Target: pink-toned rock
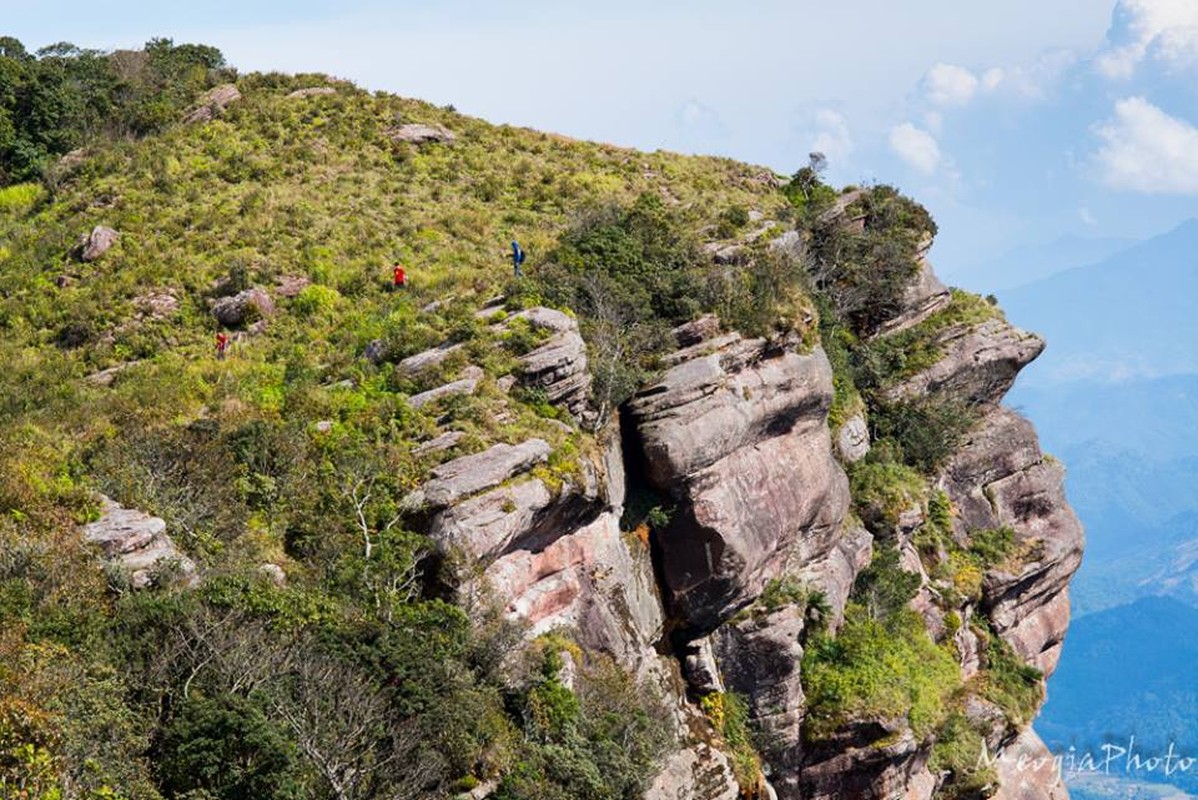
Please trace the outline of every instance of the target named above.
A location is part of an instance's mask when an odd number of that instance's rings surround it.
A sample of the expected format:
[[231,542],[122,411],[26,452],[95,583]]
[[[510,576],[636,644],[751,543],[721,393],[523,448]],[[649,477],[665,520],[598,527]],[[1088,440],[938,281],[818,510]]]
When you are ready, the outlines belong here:
[[994,318],[977,325],[951,327],[937,337],[937,345],[944,354],[935,364],[887,390],[887,399],[897,400],[936,394],[946,395],[970,403],[997,403],[1009,390],[1020,370],[1038,356],[1044,350],[1044,340],[1034,334],[1016,328],[999,318]]
[[456,138],[455,134],[443,126],[414,123],[396,126],[388,129],[383,133],[394,142],[404,142],[418,145],[430,143],[452,143]]
[[1082,526],[1065,499],[1063,466],[1042,454],[1034,429],[1028,421],[1006,408],[992,410],[946,467],[940,480],[956,507],[955,534],[966,543],[972,531],[1008,527],[1015,533],[1015,551],[1005,562],[989,570],[984,577],[982,608],[998,632],[1024,659],[1049,674],[1054,669],[1069,617],[1067,584],[1080,564],[1084,536]]
[[831,368],[821,349],[806,355],[763,340],[735,341],[722,350],[678,364],[633,399],[630,412],[643,447],[647,475],[655,488],[672,496],[679,504],[670,525],[656,536],[661,550],[661,570],[673,612],[698,631],[711,630],[753,599],[770,579],[780,577],[788,564],[812,562],[827,554],[835,544],[848,503],[848,481],[833,457],[826,417],[832,390]]
[[105,560],[127,574],[133,589],[146,588],[173,579],[190,586],[197,582],[195,563],[177,550],[167,533],[165,520],[134,509],[126,508],[102,495],[100,518],[83,526],[84,539],[99,548]]
[[1012,743],[1000,751],[996,766],[999,783],[998,791],[993,796],[993,800],[1069,800],[1069,795],[1063,783],[1059,768],[1052,754],[1033,729],[1028,728]]

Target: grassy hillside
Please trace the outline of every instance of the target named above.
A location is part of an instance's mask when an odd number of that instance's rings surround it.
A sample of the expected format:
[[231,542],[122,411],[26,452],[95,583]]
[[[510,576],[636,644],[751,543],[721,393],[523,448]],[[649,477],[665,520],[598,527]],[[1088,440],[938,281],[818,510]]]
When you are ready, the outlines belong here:
[[[973,418],[963,409],[879,402],[885,387],[939,356],[936,334],[950,325],[998,313],[968,295],[890,344],[866,336],[898,306],[932,222],[924,209],[885,186],[860,194],[861,229],[812,229],[838,195],[808,166],[786,184],[764,169],[721,159],[646,153],[487,123],[420,102],[369,92],[320,76],[248,75],[236,81],[242,97],[209,122],[158,121],[143,130],[78,138],[87,149],[61,164],[48,144],[34,162],[45,178],[0,187],[0,784],[0,798],[445,797],[494,779],[496,800],[636,797],[668,742],[660,701],[599,654],[581,654],[573,692],[561,680],[563,642],[541,642],[506,660],[521,632],[483,608],[469,625],[464,610],[444,600],[425,537],[403,525],[399,502],[442,460],[540,436],[553,450],[538,476],[557,486],[574,475],[611,411],[658,368],[669,327],[711,310],[744,332],[793,332],[806,347],[823,338],[837,369],[836,424],[867,406],[882,441],[854,478],[860,510],[910,491],[928,503],[926,481]],[[195,592],[132,592],[125,575],[103,569],[77,528],[98,515],[97,491],[164,518],[173,539],[204,573]],[[509,315],[541,302],[578,315],[596,375],[595,407],[580,424],[531,390],[505,391],[501,381],[544,334]],[[930,651],[941,667],[952,655],[899,612],[889,628],[861,618],[859,647],[889,646],[918,677]],[[894,675],[866,664],[864,699],[829,689],[826,716],[893,698]],[[276,308],[227,327],[217,323],[211,304],[252,288],[271,295]],[[934,685],[920,704],[903,695],[885,707],[931,730],[945,720],[944,686]],[[469,364],[483,369],[477,392],[413,407],[407,399],[455,377]],[[797,227],[821,265],[814,279],[802,259],[771,254],[764,242]],[[440,366],[412,377],[395,366],[403,358],[449,341],[463,347]],[[113,228],[120,238],[96,260],[82,260],[78,239],[97,226]],[[872,591],[908,601],[910,588],[894,566],[872,572]],[[453,142],[397,142],[396,125],[444,126]],[[449,429],[466,434],[451,450],[422,453],[416,446]],[[515,237],[529,254],[524,280],[515,281],[505,252]],[[741,244],[752,257],[721,264],[703,246]],[[410,286],[391,292],[391,265],[406,266]],[[228,358],[218,358],[213,339],[222,329],[233,337]],[[217,75],[187,73],[187,86],[207,89]],[[259,567],[281,566],[287,583],[277,587]],[[174,121],[190,104],[167,92]],[[334,86],[334,93],[288,96],[313,86]]]
[[[521,678],[495,671],[513,635],[504,623],[472,633],[459,609],[410,592],[415,560],[427,548],[419,535],[389,525],[398,501],[437,460],[539,435],[556,447],[548,469],[568,472],[590,435],[567,432],[536,394],[504,394],[495,383],[539,334],[516,324],[499,333],[474,313],[497,293],[531,304],[548,284],[532,281],[513,294],[506,244],[519,237],[534,276],[588,216],[600,215],[642,250],[662,230],[678,252],[691,253],[701,240],[743,233],[749,209],[774,218],[790,205],[767,171],[723,160],[642,153],[481,122],[429,105],[337,84],[335,94],[288,99],[294,88],[328,83],[321,77],[246,76],[238,82],[244,98],[210,124],[173,125],[143,140],[94,140],[81,164],[47,182],[0,188],[0,619],[0,797],[324,797],[340,779],[339,797],[373,797],[384,786],[419,786],[436,796],[497,773],[508,774],[502,796],[625,796],[647,777],[663,736],[651,696],[627,705],[629,679],[601,658],[589,659],[578,700],[557,683],[555,666],[531,660]],[[175,540],[207,573],[200,591],[178,595],[131,594],[83,548],[76,525],[96,516],[96,489],[164,517]],[[274,292],[284,277],[309,282],[294,298],[281,295],[265,328],[237,326],[229,358],[216,358],[210,301],[250,286]],[[468,360],[487,371],[478,394],[412,409],[403,398],[438,383]],[[463,342],[466,355],[415,381],[394,371],[393,361],[445,341]],[[320,697],[343,726],[319,731],[321,742],[297,742],[282,723],[287,708],[308,708]],[[457,138],[452,144],[396,144],[386,132],[400,122],[445,125]],[[315,667],[309,686],[266,686],[261,673],[290,658]],[[77,240],[99,224],[119,231],[118,244],[92,263],[78,258]],[[417,457],[412,446],[449,427],[468,434],[450,453]],[[256,571],[267,560],[285,567],[288,588],[275,590]],[[390,292],[390,266],[398,260],[408,267],[409,289]],[[381,367],[362,358],[376,338],[387,352]],[[375,539],[369,559],[362,554],[360,520]],[[353,742],[352,723],[365,718],[370,735]],[[108,385],[87,377],[116,366]],[[325,768],[331,749],[345,764]]]

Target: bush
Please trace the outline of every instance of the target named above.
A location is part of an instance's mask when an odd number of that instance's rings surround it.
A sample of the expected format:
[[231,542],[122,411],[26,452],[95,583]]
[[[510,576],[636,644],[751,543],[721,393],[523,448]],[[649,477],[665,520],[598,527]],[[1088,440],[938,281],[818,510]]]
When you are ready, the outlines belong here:
[[922,585],[920,575],[901,568],[899,551],[893,543],[880,543],[876,548],[870,564],[858,574],[852,592],[854,599],[863,610],[875,619],[886,619],[903,613]]
[[927,485],[923,477],[906,465],[879,459],[878,450],[865,460],[854,465],[851,471],[851,494],[855,509],[863,521],[874,531],[891,531],[897,526],[901,514],[912,509],[921,509],[928,495]]
[[811,248],[814,259],[814,276],[816,287],[833,303],[837,316],[858,333],[872,333],[881,323],[894,317],[902,309],[904,292],[918,271],[917,249],[924,236],[935,233],[935,224],[923,207],[888,186],[877,186],[865,193],[846,213],[863,215],[863,230],[858,231],[842,226],[839,219],[813,225]]
[[978,412],[974,406],[960,401],[935,397],[923,397],[916,399],[875,405],[871,419],[875,440],[888,440],[894,444],[899,458],[906,464],[926,475],[933,475],[959,447],[967,434],[977,422]]
[[189,700],[165,732],[158,769],[163,790],[171,797],[199,789],[220,800],[257,800],[261,798],[303,798],[298,779],[295,746],[278,726],[272,724],[260,710],[247,700],[231,695],[225,695],[213,699],[197,698]]
[[906,609],[895,611],[886,619],[876,618],[861,603],[853,602],[846,607],[845,621],[835,638],[822,634],[810,640],[802,665],[803,683],[809,706],[804,735],[817,741],[849,722],[866,719],[904,720],[920,740],[934,732],[946,716],[948,700],[961,684],[956,658],[945,648],[932,643],[921,615]]

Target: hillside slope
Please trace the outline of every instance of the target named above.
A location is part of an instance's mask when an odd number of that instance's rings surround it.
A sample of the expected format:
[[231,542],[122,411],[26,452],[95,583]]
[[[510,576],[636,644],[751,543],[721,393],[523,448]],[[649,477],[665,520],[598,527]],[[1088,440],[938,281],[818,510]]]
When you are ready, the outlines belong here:
[[[998,405],[1017,374],[1044,346],[981,299],[940,286],[924,257],[936,227],[924,210],[889,187],[834,192],[808,167],[789,180],[728,160],[642,153],[501,126],[315,76],[250,75],[211,91],[179,122],[141,140],[94,141],[44,182],[0,188],[0,618],[0,787],[42,797],[407,797],[534,798],[933,797],[1028,796],[1007,764],[979,768],[978,748],[1044,751],[1030,728],[1068,622],[1067,584],[1080,559],[1081,530],[1063,497],[1061,465],[1042,454],[1029,424]],[[518,280],[504,254],[515,237],[530,255]],[[405,265],[408,285],[391,287],[394,262]],[[1059,796],[1045,779],[1034,796]]]

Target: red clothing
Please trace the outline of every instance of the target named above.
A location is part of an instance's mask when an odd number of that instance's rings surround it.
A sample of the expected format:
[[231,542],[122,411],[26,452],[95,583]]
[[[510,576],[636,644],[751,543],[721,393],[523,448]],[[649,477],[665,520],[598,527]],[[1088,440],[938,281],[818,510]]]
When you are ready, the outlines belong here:
[[223,355],[226,351],[228,345],[229,339],[228,335],[224,333],[218,333],[216,337],[216,347],[219,355]]
[[404,268],[402,266],[396,265],[394,269],[394,286],[398,287],[402,287],[406,285],[406,276]]

